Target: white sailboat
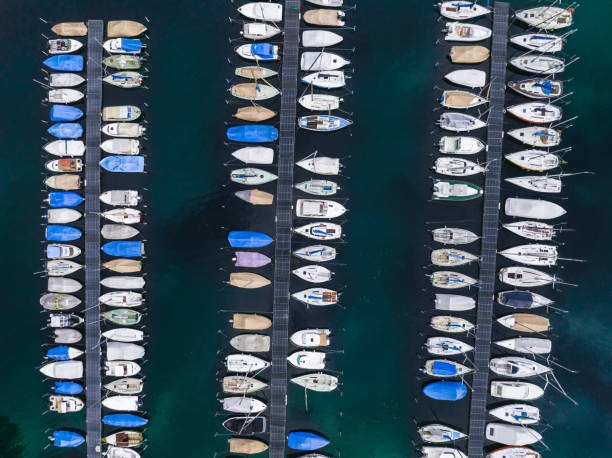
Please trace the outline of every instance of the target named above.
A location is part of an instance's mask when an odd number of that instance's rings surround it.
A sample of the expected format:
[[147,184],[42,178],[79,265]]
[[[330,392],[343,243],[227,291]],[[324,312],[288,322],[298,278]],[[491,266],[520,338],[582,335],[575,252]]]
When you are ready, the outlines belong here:
[[535,376],[550,372],[553,370],[549,367],[526,358],[513,356],[490,359],[489,367],[494,373],[508,377],[521,378]]
[[544,390],[537,385],[528,382],[506,381],[491,381],[490,392],[492,397],[514,400],[534,400],[539,398],[544,394]]
[[540,266],[548,266],[548,267],[556,265],[558,258],[558,254],[557,247],[553,245],[539,244],[526,244],[513,247],[500,251],[499,254],[514,261],[529,265]]
[[435,299],[434,304],[436,310],[453,311],[461,312],[474,309],[476,305],[476,301],[472,298],[467,296],[452,294],[435,294]]
[[454,289],[472,286],[478,284],[478,280],[461,273],[452,271],[437,271],[432,274],[430,278],[433,286],[445,289]]
[[507,107],[507,112],[523,121],[534,124],[548,124],[560,120],[562,117],[563,113],[561,108],[555,105],[541,102],[528,102]]
[[440,243],[452,245],[468,244],[480,239],[477,235],[470,231],[462,228],[442,227],[444,228],[437,228],[432,231],[433,240]]
[[547,5],[516,11],[515,16],[516,18],[535,28],[545,30],[556,30],[570,26],[573,20],[572,9],[568,9],[560,7]]
[[536,431],[521,425],[512,425],[501,423],[489,423],[486,427],[486,439],[506,445],[527,445],[535,443],[541,440],[542,436]]
[[499,276],[500,281],[513,286],[522,287],[536,287],[558,282],[556,277],[545,272],[530,268],[518,266],[511,266],[500,269]]
[[556,231],[553,225],[551,225],[537,221],[520,221],[504,224],[503,227],[512,232],[522,237],[533,240],[551,240],[555,235]]
[[312,111],[329,111],[338,109],[343,99],[337,96],[330,95],[324,94],[308,94],[301,96],[297,101],[305,108]]
[[337,303],[338,299],[338,295],[337,291],[325,288],[309,288],[292,294],[292,297],[301,302],[308,305],[321,306],[333,305]]
[[240,168],[242,169],[231,170],[230,177],[231,181],[242,184],[247,185],[258,185],[268,183],[277,179],[277,175],[262,169],[254,168]]
[[552,349],[552,342],[550,339],[526,337],[517,337],[493,342],[498,346],[521,353],[534,354],[549,354]]
[[323,283],[331,280],[333,273],[328,269],[322,266],[318,265],[310,265],[301,267],[292,271],[293,274],[302,279],[311,283]]
[[302,78],[302,82],[317,87],[327,89],[334,89],[344,87],[346,84],[346,78],[344,72],[339,70],[333,71],[322,71],[308,74]]
[[144,302],[143,295],[139,293],[131,291],[114,291],[102,295],[99,299],[100,302],[107,305],[117,307],[133,307],[140,306]]
[[442,355],[446,356],[462,354],[472,351],[473,347],[459,340],[448,337],[437,336],[428,338],[425,344],[429,353],[436,355]]
[[251,2],[243,5],[237,9],[240,14],[250,19],[274,22],[280,22],[283,18],[283,5],[279,3],[267,2]]
[[444,17],[454,20],[461,20],[477,18],[486,14],[490,14],[491,10],[474,2],[465,2],[454,0],[450,1],[444,1],[439,4],[440,14]]
[[277,35],[281,32],[280,28],[275,25],[266,23],[253,22],[243,23],[243,28],[241,34],[245,39],[254,40],[258,40],[267,39],[273,37]]
[[560,193],[562,189],[562,182],[559,178],[548,176],[540,177],[542,176],[524,176],[518,177],[507,178],[504,180],[515,185],[531,191],[546,193]]
[[331,240],[340,238],[342,234],[342,229],[340,225],[334,223],[324,222],[319,223],[311,223],[294,229],[294,232],[309,238],[320,240]]
[[234,413],[241,413],[248,414],[252,413],[256,414],[263,411],[268,407],[265,403],[255,398],[238,396],[231,397],[228,397],[221,400],[223,410]]
[[326,30],[305,30],[302,34],[302,47],[312,47],[323,48],[333,46],[343,41],[343,37],[340,35],[330,31]]
[[438,266],[451,267],[464,265],[472,262],[478,260],[478,257],[468,252],[451,248],[442,248],[431,251],[431,260],[432,264]]
[[524,150],[505,155],[506,160],[526,170],[540,172],[550,170],[558,167],[562,162],[561,158],[555,154],[540,150]]
[[252,355],[246,354],[229,354],[225,360],[227,371],[241,373],[249,373],[262,370],[270,366],[270,363],[262,359]]
[[563,47],[563,37],[551,34],[539,33],[529,33],[527,34],[523,34],[511,37],[510,41],[515,44],[526,49],[541,52],[550,52],[552,53],[561,51]]
[[529,54],[516,57],[510,60],[510,64],[519,69],[530,74],[536,74],[553,75],[564,71],[566,65],[563,59],[545,55],[533,55]]
[[302,53],[300,63],[300,67],[302,71],[328,71],[337,70],[351,63],[338,54],[326,52],[307,51]]
[[116,223],[125,224],[135,224],[141,222],[142,217],[142,213],[138,210],[130,208],[119,208],[115,209],[111,209],[101,213],[102,217]]
[[51,103],[68,104],[76,102],[84,98],[83,92],[73,89],[64,88],[60,89],[53,89],[48,91],[47,101]]
[[111,410],[122,411],[137,411],[142,404],[139,400],[138,396],[132,395],[117,395],[113,396],[110,396],[102,400],[102,405],[107,408]]
[[293,253],[296,257],[309,261],[314,262],[324,262],[329,261],[335,259],[337,253],[335,248],[324,245],[313,245],[294,250]]
[[323,156],[319,156],[315,154],[311,154],[311,155],[302,160],[299,161],[295,164],[311,172],[321,175],[338,175],[341,167],[340,160],[337,158]]
[[485,173],[486,168],[474,162],[460,158],[454,157],[439,157],[435,162],[433,168],[438,174],[449,176],[459,176],[461,177],[474,175],[478,173]]
[[443,316],[435,316],[431,318],[430,322],[430,326],[434,329],[441,332],[458,333],[467,332],[474,328],[474,324],[462,318],[446,315]]
[[340,187],[334,182],[329,180],[311,179],[306,181],[295,184],[295,188],[300,190],[308,194],[322,196],[327,196],[334,195]]
[[451,112],[447,112],[442,114],[438,122],[439,126],[443,129],[456,132],[465,132],[474,130],[485,127],[487,123],[473,116],[463,113]]
[[559,205],[549,201],[534,199],[507,198],[504,206],[506,215],[511,216],[537,219],[542,220],[546,220],[558,218],[566,213],[565,209]]

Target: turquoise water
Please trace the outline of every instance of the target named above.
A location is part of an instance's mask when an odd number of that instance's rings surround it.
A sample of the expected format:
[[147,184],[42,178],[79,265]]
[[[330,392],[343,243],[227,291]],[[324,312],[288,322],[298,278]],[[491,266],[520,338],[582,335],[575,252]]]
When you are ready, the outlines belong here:
[[[149,299],[146,404],[151,419],[146,456],[210,456],[224,450],[224,438],[213,435],[221,431],[216,392],[215,372],[220,369],[218,350],[227,351],[226,337],[216,331],[226,329],[227,314],[217,312],[220,308],[265,309],[271,300],[265,291],[246,296],[223,288],[232,255],[224,247],[225,227],[269,230],[273,215],[267,210],[247,208],[229,199],[229,190],[218,187],[228,182],[222,131],[233,107],[226,107],[226,78],[231,77],[228,17],[231,13],[230,2],[147,2],[143,4],[109,1],[104,3],[20,1],[7,0],[0,5],[1,61],[0,81],[3,97],[0,131],[3,165],[0,169],[3,252],[4,317],[0,329],[6,375],[0,397],[0,414],[19,427],[26,457],[48,456],[45,428],[65,426],[83,427],[83,418],[43,416],[45,387],[36,371],[45,337],[37,299],[45,281],[30,274],[40,270],[41,123],[47,109],[38,104],[43,92],[29,80],[38,76],[45,28],[39,15],[52,22],[90,18],[151,18],[150,92],[137,96],[148,101],[147,119],[150,123],[147,230]],[[434,84],[441,86],[442,71],[433,64],[443,61],[444,47],[433,47],[441,26],[429,2],[365,1],[347,19],[358,26],[347,47],[356,47],[355,74],[350,85],[356,94],[345,96],[347,110],[354,112],[355,127],[322,143],[304,134],[299,137],[297,157],[315,150],[345,158],[347,176],[341,180],[350,210],[345,227],[348,243],[339,247],[338,286],[346,285],[341,308],[316,315],[293,303],[294,317],[334,328],[334,346],[346,352],[331,356],[333,368],[343,371],[342,394],[308,396],[309,416],[305,413],[303,392],[295,387],[289,388],[289,427],[310,427],[328,435],[333,441],[332,453],[341,456],[395,458],[416,456],[412,442],[416,437],[413,420],[443,419],[460,426],[466,419],[467,402],[451,406],[427,404],[418,393],[422,380],[415,378],[427,315],[420,312],[431,309],[431,297],[421,265],[427,264],[426,221],[466,220],[465,224],[478,226],[478,203],[464,209],[428,203],[432,146]],[[543,435],[553,457],[606,457],[611,427],[612,340],[606,333],[610,319],[607,229],[611,224],[606,168],[609,91],[604,89],[611,59],[603,49],[610,5],[602,0],[585,3],[576,14],[580,31],[569,40],[570,51],[583,58],[568,71],[575,95],[565,111],[582,115],[566,133],[564,142],[576,146],[567,156],[567,171],[592,170],[595,176],[568,178],[567,224],[577,232],[562,236],[564,256],[589,259],[587,264],[568,264],[558,275],[580,288],[563,287],[559,305],[572,311],[566,318],[555,318],[555,353],[563,364],[581,371],[576,376],[560,372],[561,383],[580,404],[577,408],[550,391],[541,406],[547,422],[554,426]],[[3,448],[15,434],[0,417],[0,456],[20,456]]]

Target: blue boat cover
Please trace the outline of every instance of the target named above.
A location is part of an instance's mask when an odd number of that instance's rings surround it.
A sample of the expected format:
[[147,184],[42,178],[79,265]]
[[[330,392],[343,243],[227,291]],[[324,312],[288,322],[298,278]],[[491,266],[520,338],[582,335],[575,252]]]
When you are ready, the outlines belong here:
[[55,382],[53,390],[59,394],[71,395],[75,395],[80,393],[84,390],[80,384],[73,382]]
[[507,306],[517,308],[526,309],[531,307],[533,303],[533,298],[530,292],[524,291],[508,291],[504,292],[501,292],[498,297],[500,303]]
[[423,393],[427,396],[433,399],[439,400],[454,401],[462,399],[467,395],[467,387],[462,382],[456,381],[439,381],[428,384],[423,389]]
[[140,51],[142,47],[142,43],[140,39],[121,38],[121,49],[126,52],[138,52]]
[[228,239],[230,246],[244,248],[257,248],[266,246],[273,242],[272,238],[266,234],[252,231],[231,231],[228,235]]
[[288,446],[293,449],[307,451],[316,450],[324,447],[330,443],[330,441],[316,434],[310,432],[300,431],[295,431],[288,434]]
[[62,191],[60,192],[49,192],[49,205],[51,208],[66,207],[75,207],[81,204],[85,199],[79,194],[74,192],[68,191]]
[[251,53],[259,58],[263,60],[271,60],[275,59],[274,46],[268,43],[256,43],[251,45]]
[[547,80],[543,83],[536,83],[535,86],[537,87],[541,87],[543,91],[543,94],[547,95],[551,95],[550,94],[552,90],[552,85],[551,81]]
[[60,447],[76,447],[80,445],[85,442],[85,439],[79,434],[75,432],[63,430],[54,431],[53,436],[53,441],[55,446]]
[[48,245],[46,249],[47,257],[50,258],[56,258],[60,256],[61,252],[61,250],[59,246],[55,245]]
[[100,161],[100,165],[106,170],[113,172],[121,172],[136,173],[144,171],[144,156],[108,156]]
[[119,427],[141,427],[147,424],[148,420],[144,418],[135,415],[129,414],[111,414],[105,415],[102,419],[102,423],[110,426]]
[[227,128],[227,138],[232,141],[244,142],[248,143],[267,142],[275,141],[278,137],[278,130],[274,127],[270,125],[243,125]]
[[84,115],[83,111],[78,108],[72,106],[66,105],[52,105],[50,109],[50,121],[74,121],[79,119]]
[[61,360],[61,361],[70,359],[68,354],[69,348],[68,346],[56,346],[58,347],[51,348],[47,350],[46,357],[48,358],[56,360]]
[[121,257],[137,257],[142,256],[143,252],[143,242],[139,241],[114,241],[106,243],[102,247],[102,251],[109,255]]
[[83,233],[78,229],[70,226],[60,225],[47,225],[45,233],[47,241],[71,241],[79,239]]
[[440,376],[453,376],[457,375],[456,366],[450,363],[442,361],[434,361],[433,366],[433,374]]
[[79,55],[58,55],[47,58],[43,63],[48,67],[54,70],[78,72],[83,70],[84,66],[84,60],[83,56]]
[[78,123],[59,123],[53,125],[48,129],[48,133],[58,138],[63,139],[74,139],[79,138],[83,135],[83,130],[82,126]]

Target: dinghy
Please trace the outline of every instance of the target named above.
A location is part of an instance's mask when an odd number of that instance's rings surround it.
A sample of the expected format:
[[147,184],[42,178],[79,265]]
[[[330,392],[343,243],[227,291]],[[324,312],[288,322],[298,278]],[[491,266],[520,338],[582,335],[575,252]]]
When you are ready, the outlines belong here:
[[293,344],[299,347],[311,347],[330,346],[330,337],[331,331],[328,329],[304,329],[296,332],[291,335],[290,339]]
[[115,206],[135,206],[139,204],[140,198],[138,191],[132,190],[112,190],[103,192],[99,197],[102,202],[108,205]]
[[483,190],[479,187],[471,183],[467,182],[452,180],[443,180],[433,179],[433,191],[432,200],[463,201],[479,198],[483,194]]
[[307,30],[302,32],[302,47],[309,47],[324,48],[336,45],[343,41],[343,37],[340,35],[330,31],[324,30]]
[[47,310],[58,311],[63,311],[73,309],[81,303],[80,299],[72,295],[67,294],[47,293],[40,297],[39,301],[42,307]]
[[490,52],[488,48],[478,45],[473,45],[469,46],[452,46],[449,53],[449,56],[452,63],[461,64],[467,63],[468,64],[479,63],[483,62],[489,58]]
[[473,116],[462,113],[452,112],[445,112],[440,116],[438,123],[441,128],[447,130],[457,132],[465,132],[474,130],[485,127],[487,123]]
[[435,160],[433,168],[438,174],[450,176],[470,176],[479,173],[483,173],[487,170],[483,166],[471,161],[454,157],[441,157]]
[[116,223],[127,224],[135,224],[141,222],[142,215],[140,211],[135,209],[127,208],[118,208],[102,212],[101,216],[106,219]]
[[336,389],[338,385],[338,378],[324,373],[311,373],[289,379],[291,382],[310,390],[321,392],[330,392]]
[[559,178],[535,176],[526,176],[522,177],[505,178],[505,181],[526,189],[537,192],[548,193],[560,193],[562,188],[562,182]]
[[51,142],[43,146],[44,150],[53,155],[62,157],[71,156],[83,156],[85,151],[85,146],[83,141],[77,140],[56,140]]
[[145,134],[146,128],[138,123],[129,123],[115,123],[105,124],[102,128],[102,132],[106,135],[114,137],[139,137]]
[[294,229],[294,232],[312,239],[325,240],[331,240],[340,238],[342,234],[342,229],[340,225],[334,223],[325,222],[321,223],[311,223]]
[[287,356],[287,361],[295,367],[302,369],[316,370],[320,370],[325,368],[325,353],[319,352],[301,350],[293,353],[288,357]]
[[323,283],[331,280],[333,273],[328,269],[322,266],[316,265],[310,265],[301,267],[292,271],[293,274],[302,279],[311,283]]
[[58,361],[62,361],[71,360],[81,356],[84,352],[80,350],[73,347],[65,346],[59,346],[52,348],[48,349],[46,353],[45,358],[52,359]]
[[65,329],[54,329],[52,337],[54,343],[63,344],[71,344],[79,342],[83,338],[82,334],[78,331],[73,329],[69,329],[63,328]]
[[101,249],[105,253],[112,256],[127,257],[139,257],[144,255],[144,246],[143,242],[135,241],[112,241],[104,244]]
[[[109,330],[102,333],[102,336],[109,340],[119,342],[129,343],[142,341],[144,339],[144,335],[143,331],[131,328],[114,328]],[[124,359],[123,357],[118,359]]]
[[136,447],[140,445],[143,440],[143,436],[141,432],[128,430],[117,432],[103,438],[101,442],[120,447]]
[[144,385],[143,379],[137,378],[120,378],[122,379],[115,380],[103,386],[108,390],[116,393],[129,395],[141,393]]
[[84,60],[83,56],[79,55],[57,55],[50,57],[43,61],[43,64],[52,70],[74,72],[78,72],[83,71],[84,67]]
[[73,293],[80,290],[82,287],[81,283],[76,280],[68,278],[57,278],[53,277],[48,279],[47,291],[54,293]]
[[520,10],[515,13],[516,18],[535,28],[545,30],[558,30],[570,26],[572,23],[572,16],[573,8],[567,9],[548,5],[528,9]]
[[124,308],[120,308],[116,309],[110,310],[101,314],[103,318],[115,324],[122,326],[131,326],[139,323],[142,318],[142,314],[136,311]]
[[57,138],[62,139],[73,139],[80,138],[83,133],[83,127],[78,123],[57,123],[48,128],[47,132]]
[[142,289],[145,285],[145,281],[143,277],[129,276],[110,276],[112,277],[107,277],[100,281],[100,284],[108,288],[117,289]]
[[443,359],[434,359],[426,361],[423,371],[428,375],[436,377],[451,377],[462,376],[473,371],[473,369],[469,368],[464,365],[451,360]]
[[[421,447],[420,451],[423,458],[467,458],[467,456],[461,451],[457,449],[448,447]],[[470,5],[477,5],[474,3],[470,3]]]
[[518,81],[511,81],[506,85],[518,93],[529,98],[535,99],[554,98],[563,95],[563,82],[541,78],[530,78]]
[[257,372],[269,367],[270,363],[260,358],[246,354],[230,354],[225,359],[225,363],[228,371],[232,372],[245,373]]
[[228,240],[231,247],[248,248],[258,248],[267,246],[274,241],[269,235],[258,232],[250,231],[230,231],[228,235]]
[[248,60],[263,61],[274,61],[279,60],[279,48],[277,45],[273,45],[269,43],[253,43],[251,44],[245,44],[235,48],[235,52],[241,57]]
[[127,377],[138,374],[141,370],[141,366],[133,361],[104,361],[105,374],[106,376],[123,377]]
[[72,431],[64,430],[53,431],[53,435],[48,437],[52,442],[54,446],[63,448],[68,447],[72,448],[77,447],[84,443],[85,439],[82,435]]
[[44,183],[47,187],[55,189],[64,190],[77,190],[81,188],[81,180],[79,175],[73,174],[67,174],[65,175],[57,175],[49,177],[45,179]]
[[248,394],[263,390],[269,385],[256,379],[244,376],[225,376],[222,382],[223,388],[223,392],[235,394]]
[[104,42],[103,47],[107,52],[114,54],[139,54],[143,47],[141,39],[121,38],[114,38]]
[[227,138],[231,141],[250,143],[271,142],[278,140],[278,130],[274,127],[270,125],[249,125],[236,126],[228,128],[226,132]]
[[258,40],[267,39],[275,36],[281,32],[280,28],[275,25],[271,24],[255,22],[248,22],[243,24],[243,29],[239,32],[245,39],[252,40]]
[[462,354],[472,351],[473,347],[459,340],[447,337],[429,337],[425,343],[427,350],[430,354],[446,356]]
[[468,264],[479,259],[478,257],[468,252],[451,248],[444,248],[433,250],[431,254],[431,261],[433,265],[439,266],[452,267]]
[[244,436],[249,436],[255,434],[265,433],[267,426],[267,419],[263,416],[248,416],[246,417],[233,417],[229,418],[222,423],[225,429],[232,433]]
[[121,240],[131,238],[139,234],[139,230],[131,226],[123,224],[104,224],[102,227],[100,232],[103,238],[111,240]]
[[140,402],[137,396],[116,395],[107,397],[102,400],[102,406],[108,409],[118,411],[137,411],[142,404]]
[[331,442],[329,440],[315,433],[303,431],[293,431],[288,434],[287,441],[289,448],[304,451],[308,451],[317,450],[326,446]]
[[301,71],[326,71],[337,70],[351,63],[338,54],[326,52],[307,51],[302,53],[300,63]]
[[529,55],[520,56],[510,59],[510,64],[520,70],[530,74],[537,74],[552,75],[565,71],[565,62],[563,59],[545,55]]
[[233,96],[243,100],[258,101],[270,99],[278,95],[279,91],[275,88],[267,84],[263,84],[253,82],[249,83],[242,83],[234,85],[230,87],[230,92]]
[[141,116],[142,112],[137,106],[129,105],[122,105],[120,106],[114,106],[104,107],[102,113],[102,119],[104,122],[115,121],[131,121],[135,120]]
[[237,197],[253,205],[272,205],[274,199],[274,195],[257,189],[252,190],[238,191],[234,193]]
[[56,209],[52,208],[47,211],[47,222],[50,224],[63,224],[70,223],[76,221],[82,217],[82,214],[76,210],[69,208],[58,208]]
[[301,182],[295,185],[295,188],[300,190],[308,194],[314,195],[325,196],[334,195],[340,187],[336,183],[332,181],[326,180],[322,180],[312,179],[307,181]]
[[101,144],[100,148],[104,151],[110,154],[121,155],[137,155],[140,151],[140,144],[139,140],[134,139],[122,138],[114,138],[112,139],[106,140]]
[[306,130],[321,132],[330,132],[338,130],[348,126],[352,124],[352,121],[337,116],[329,115],[311,115],[309,116],[305,116],[298,118],[298,126]]
[[[148,420],[139,416],[131,414],[108,414],[103,417],[102,421],[105,425],[119,427],[141,427],[147,424]],[[138,456],[140,455],[133,455],[129,454],[127,455],[118,455],[123,458],[127,457]],[[125,450],[130,450],[128,449],[122,449]]]
[[556,232],[554,226],[544,223],[536,221],[519,221],[511,223],[504,224],[503,227],[512,232],[520,236],[533,240],[552,240]]
[[120,307],[134,307],[142,305],[143,301],[143,297],[141,293],[134,292],[130,291],[113,291],[100,296],[99,301],[104,304],[111,306]]
[[439,288],[450,289],[455,289],[474,285],[478,286],[478,280],[458,272],[448,271],[434,271],[430,278],[432,285]]
[[40,372],[46,376],[51,378],[71,380],[75,379],[82,378],[83,374],[83,361],[77,361],[69,360],[67,361],[59,361],[48,363],[40,368]]
[[[144,347],[133,343],[117,342],[107,342],[107,361],[114,361],[123,360],[132,361],[143,358],[145,354],[145,350]],[[132,313],[139,313],[137,312],[129,311]]]
[[263,411],[267,408],[267,405],[263,402],[257,399],[248,397],[237,396],[235,397],[227,397],[220,401],[222,404],[223,410],[234,413],[242,413],[247,414],[252,413],[256,414]]
[[83,401],[78,398],[71,396],[61,396],[51,395],[48,399],[48,405],[49,411],[60,413],[66,413],[77,412],[81,410],[84,406]]
[[311,172],[321,175],[338,175],[341,166],[339,158],[334,158],[322,156],[312,155],[295,163],[297,165]]
[[62,159],[52,160],[45,163],[45,167],[49,170],[53,172],[81,172],[83,169],[83,161],[80,159],[69,158],[71,159]]
[[474,299],[470,297],[461,295],[451,294],[435,294],[435,300],[434,304],[436,310],[455,311],[460,312],[475,309],[476,303]]
[[329,111],[334,110],[339,108],[340,102],[344,100],[339,97],[331,95],[323,94],[306,94],[299,98],[298,102],[305,108],[312,111]]
[[444,76],[449,81],[454,84],[471,88],[475,88],[484,87],[486,84],[486,74],[483,70],[469,69],[463,70],[457,70],[450,72]]
[[497,294],[497,300],[499,304],[518,309],[529,309],[549,306],[555,302],[539,294],[528,291],[513,290],[511,291],[502,291]]
[[326,71],[324,72],[317,72],[309,74],[305,76],[301,79],[302,82],[319,88],[330,89],[334,89],[344,87],[346,83],[345,75],[343,71]]
[[83,22],[65,22],[59,23],[51,27],[51,30],[56,34],[60,36],[83,36],[87,35],[87,25]]
[[83,111],[78,108],[72,106],[66,105],[52,105],[50,108],[50,121],[74,121],[80,119],[84,115]]
[[137,70],[141,68],[142,64],[142,60],[140,57],[133,55],[124,55],[120,54],[118,55],[114,55],[104,58],[102,61],[103,64],[111,68],[119,70]]
[[496,341],[493,343],[503,348],[521,353],[534,354],[549,354],[552,349],[552,342],[548,339],[525,337],[514,338]]
[[251,2],[243,5],[237,9],[240,14],[250,19],[274,22],[281,22],[283,19],[283,7],[280,3],[264,2]]
[[534,124],[548,124],[560,120],[562,117],[562,110],[557,106],[550,104],[539,102],[529,102],[508,107],[507,112],[523,121]]
[[114,20],[107,22],[107,37],[111,38],[122,37],[134,37],[139,35],[143,33],[147,30],[146,26],[138,22],[129,20]]
[[433,316],[430,321],[430,326],[434,329],[438,331],[452,333],[456,333],[467,332],[474,328],[474,325],[470,322],[464,319],[456,317],[450,316]]
[[296,214],[297,217],[313,218],[322,218],[329,219],[338,217],[342,215],[347,211],[345,207],[339,203],[334,201],[328,200],[300,199],[297,199],[295,206]]
[[422,392],[428,397],[435,400],[454,401],[463,399],[467,394],[467,388],[464,383],[457,381],[437,381],[429,383],[423,387]]
[[447,426],[440,424],[428,424],[418,428],[418,432],[422,440],[429,443],[440,443],[458,440],[467,437],[464,433]]
[[51,73],[49,76],[49,86],[54,87],[74,87],[79,85],[85,82],[85,78],[75,73]]
[[230,341],[230,345],[237,350],[243,352],[266,352],[270,351],[270,336],[255,334],[242,334],[232,338]]
[[46,263],[46,267],[47,275],[52,276],[61,276],[70,275],[74,273],[83,268],[83,265],[72,261],[66,260],[53,260]]
[[507,198],[505,202],[505,211],[506,215],[510,216],[530,218],[542,220],[547,220],[557,218],[565,214],[566,210],[559,205],[552,202],[542,200],[513,198]]
[[503,447],[492,452],[486,455],[486,458],[542,458],[540,453],[536,452],[536,451],[526,447],[513,447],[509,446],[507,447]]
[[[444,17],[455,20],[473,19],[488,14],[490,14],[491,10],[474,2],[471,2],[454,0],[452,1],[445,1],[439,4],[440,14]],[[452,455],[447,458],[457,458]]]
[[561,51],[563,47],[563,38],[557,35],[538,33],[530,33],[528,34],[524,34],[511,37],[510,41],[515,44],[526,49],[541,52],[543,53],[548,52],[552,53]]
[[553,245],[537,244],[526,244],[509,248],[505,250],[499,251],[499,254],[514,261],[524,264],[536,266],[552,266],[556,265],[558,258],[558,254],[557,247]]
[[523,313],[513,313],[515,314],[506,315],[497,319],[497,322],[506,327],[515,331],[530,333],[538,332],[537,333],[547,332],[550,328],[550,321],[546,318],[538,315]]
[[249,122],[259,122],[267,120],[272,118],[276,116],[276,112],[267,108],[260,106],[250,106],[246,107],[242,107],[238,108],[236,112],[233,116],[238,119]]
[[335,305],[338,301],[338,293],[334,290],[323,288],[309,288],[292,294],[292,297],[301,302],[307,305],[320,306]]
[[445,40],[448,41],[474,42],[488,39],[492,33],[491,29],[478,25],[469,23],[453,22],[446,22],[446,30]]
[[256,66],[247,66],[243,67],[239,67],[235,69],[235,75],[238,76],[249,79],[265,79],[270,78],[279,74],[275,71],[264,67]]
[[47,102],[54,103],[67,104],[76,102],[84,98],[84,94],[80,91],[73,89],[53,89],[48,91]]
[[243,168],[231,171],[230,176],[231,181],[241,184],[248,185],[259,185],[263,184],[268,183],[277,179],[278,177],[271,173],[261,169],[253,168]]
[[111,74],[103,78],[103,81],[115,86],[125,88],[133,88],[140,87],[143,81],[143,77],[140,73],[131,71],[124,71]]
[[508,404],[491,410],[490,409],[489,414],[501,420],[509,423],[526,425],[535,424],[540,421],[540,412],[537,407],[526,404]]
[[228,283],[233,286],[244,289],[255,289],[263,287],[268,285],[272,282],[270,280],[258,274],[250,272],[232,272]]
[[540,375],[551,371],[551,368],[526,358],[520,357],[513,356],[509,357],[491,358],[489,365],[490,369],[496,374],[508,377],[522,378]]
[[554,276],[538,270],[520,266],[512,266],[500,269],[499,276],[500,281],[513,286],[522,287],[535,287],[547,285],[551,283],[556,283],[558,279]]
[[506,445],[528,445],[539,441],[543,438],[538,432],[530,428],[520,425],[511,425],[503,423],[489,423],[486,427],[486,438],[489,440]]
[[440,243],[454,245],[469,244],[479,239],[479,236],[468,230],[459,228],[452,228],[445,227],[441,228],[437,228],[432,231],[433,240]]
[[525,150],[505,155],[506,160],[526,170],[542,172],[553,169],[559,166],[562,161],[558,155],[540,150]]
[[75,314],[52,313],[48,315],[47,326],[53,328],[62,328],[75,327],[83,323],[85,319]]
[[308,261],[315,262],[324,262],[332,260],[336,258],[336,249],[325,245],[313,245],[302,248],[293,251],[293,255],[297,257]]
[[274,150],[271,148],[259,146],[252,147],[247,147],[241,148],[233,152],[232,156],[239,160],[248,164],[272,164],[274,156]]
[[341,18],[345,18],[345,12],[341,10],[315,9],[311,10],[307,10],[303,15],[304,21],[308,24],[320,26],[335,26],[339,27],[345,25],[345,21]]

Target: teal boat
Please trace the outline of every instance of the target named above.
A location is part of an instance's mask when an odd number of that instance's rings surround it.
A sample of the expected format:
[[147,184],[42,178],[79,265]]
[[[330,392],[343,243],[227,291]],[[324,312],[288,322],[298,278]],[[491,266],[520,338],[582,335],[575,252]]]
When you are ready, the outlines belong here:
[[137,70],[141,68],[141,60],[138,56],[130,55],[125,55],[120,54],[107,57],[103,59],[103,63],[107,66],[115,69],[124,70]]
[[102,314],[104,318],[111,322],[119,325],[128,326],[134,325],[139,323],[142,317],[142,314],[134,310],[120,308],[108,311]]
[[480,187],[468,182],[452,180],[443,180],[433,179],[433,194],[432,198],[435,200],[458,201],[462,201],[471,200],[482,196],[483,191]]

